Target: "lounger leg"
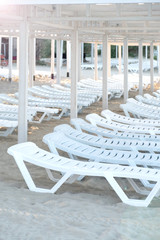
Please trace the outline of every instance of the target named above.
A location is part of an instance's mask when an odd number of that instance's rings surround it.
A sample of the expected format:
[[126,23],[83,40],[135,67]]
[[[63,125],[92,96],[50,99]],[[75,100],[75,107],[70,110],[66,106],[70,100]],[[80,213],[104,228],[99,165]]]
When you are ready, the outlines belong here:
[[151,200],[155,197],[158,192],[160,188],[160,180],[158,181],[157,182],[153,188],[150,192],[145,200],[129,199],[122,189],[116,181],[113,176],[106,174],[105,177],[106,179],[110,184],[120,198],[123,202],[129,205],[136,206],[141,206],[146,207],[150,204]]

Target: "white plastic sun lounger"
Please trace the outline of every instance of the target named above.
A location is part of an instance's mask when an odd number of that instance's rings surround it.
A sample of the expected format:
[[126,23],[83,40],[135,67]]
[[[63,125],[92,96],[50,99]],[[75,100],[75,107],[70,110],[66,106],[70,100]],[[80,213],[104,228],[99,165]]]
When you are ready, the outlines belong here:
[[83,131],[87,131],[89,133],[100,136],[108,138],[112,138],[129,139],[133,139],[149,141],[160,141],[160,136],[158,135],[150,135],[144,134],[138,133],[140,134],[135,133],[123,132],[114,131],[107,129],[95,126],[94,126],[91,124],[90,124],[84,120],[80,118],[74,118],[76,119],[71,119],[71,124],[73,124],[77,130]]
[[115,113],[107,109],[101,112],[101,115],[107,119],[110,120],[126,124],[131,125],[138,125],[149,126],[160,127],[160,120],[146,119],[140,119],[128,117]]
[[86,119],[91,122],[91,124],[96,126],[97,125],[104,128],[114,130],[121,132],[128,132],[139,133],[155,135],[158,134],[159,136],[160,132],[160,128],[145,126],[129,125],[118,123],[111,121],[108,120],[102,117],[97,114],[90,114],[86,116]]
[[[160,119],[160,112],[157,111],[148,107],[148,109],[145,107],[138,104],[132,103],[133,102],[128,102],[125,104],[121,104],[120,107],[124,112],[124,113],[127,117],[131,117],[133,114],[133,117],[142,119],[145,118],[151,119],[158,120]],[[147,105],[150,106],[152,105]]]
[[[134,206],[142,206],[147,207],[159,191],[160,187],[160,171],[156,169],[143,168],[137,167],[123,166],[112,164],[107,164],[92,162],[86,162],[74,160],[62,157],[52,153],[50,153],[39,148],[33,143],[29,142],[15,145],[9,148],[8,149],[8,153],[13,156],[26,183],[28,187],[31,191],[51,193],[55,193],[70,177],[74,178],[75,174],[77,180],[77,175],[84,176],[93,176],[104,177],[109,183],[114,190],[122,201],[127,204]],[[129,199],[125,193],[117,182],[115,178],[140,179],[142,180],[153,181],[156,183],[153,188],[148,195],[145,200],[135,199]],[[25,162],[50,170],[55,171],[63,172],[63,175],[59,181],[50,189],[41,188],[37,188],[25,164]]]
[[137,100],[142,102],[146,104],[155,106],[160,107],[160,100],[158,98],[154,97],[149,94],[144,94],[144,97],[140,95],[139,95],[135,97]]
[[[98,90],[93,91],[89,89],[87,89],[87,92],[85,89],[81,90],[78,89],[78,94],[79,96],[83,96],[87,97],[86,96],[88,97],[95,98],[96,102],[97,101],[102,97],[102,91],[96,91]],[[56,89],[56,92],[60,92],[60,90],[54,88],[54,86],[57,84],[54,84],[53,87],[46,85],[42,85],[42,88],[46,90],[52,92],[50,93],[55,93],[55,91]],[[63,91],[63,94],[68,95],[72,94],[71,93],[71,89],[66,87],[64,87],[64,88],[69,90]],[[58,86],[62,87],[61,85]]]
[[6,137],[11,134],[18,125],[18,121],[7,120],[1,119],[0,120],[0,136]]
[[100,148],[105,149],[114,149],[126,151],[133,151],[135,152],[140,151],[154,153],[152,152],[159,153],[160,153],[160,142],[158,141],[147,141],[131,139],[109,138],[105,138],[101,136],[97,136],[83,132],[79,130],[72,128],[70,125],[66,124],[57,125],[54,129],[55,132],[61,132],[65,134],[65,135],[73,140],[77,141],[81,143]]
[[[34,88],[30,88],[29,90],[28,88],[28,92],[32,95],[36,97],[40,97],[50,100],[54,101],[55,100],[60,100],[60,101],[62,100],[66,102],[66,101],[70,102],[71,100],[71,96],[69,95],[63,95],[63,93],[53,93],[55,94],[48,93],[38,90]],[[80,102],[84,101],[84,103],[88,106],[95,102],[95,98],[90,98],[86,96],[87,97],[78,96],[78,102]]]
[[[160,119],[160,107],[152,105],[146,104],[142,102],[142,96],[138,95],[137,94],[136,99],[131,98],[127,99],[127,101],[126,105],[129,105],[127,106],[127,110],[129,108],[128,106],[132,106],[131,109],[131,111],[133,107],[134,112],[136,112],[138,119],[139,118],[145,118],[156,119]],[[124,113],[127,114],[127,113],[128,112]],[[151,115],[151,117],[148,116]]]
[[[60,112],[59,109],[53,108],[42,107],[34,106],[27,106],[27,112],[33,115],[35,118],[30,119],[31,122],[40,123],[44,120],[59,119],[60,119],[62,115],[63,114],[58,112]],[[1,104],[0,105],[0,112],[8,112],[8,111],[12,113],[18,113],[18,100],[12,97],[11,97],[6,94],[0,94],[0,99],[11,104],[15,104],[17,105]],[[40,115],[41,112],[41,117]]]
[[[41,112],[45,113],[46,111],[44,112],[42,111],[47,109],[47,114],[49,114],[49,109],[51,108],[53,111],[55,108],[55,115],[57,111],[57,108],[60,108],[61,110],[60,114],[57,116],[55,116],[55,119],[59,119],[64,115],[68,115],[70,110],[70,104],[65,104],[58,101],[57,100],[56,104],[46,101],[40,101],[42,102],[34,101],[28,101],[29,108],[32,107],[36,109],[38,111],[36,112]],[[16,98],[9,96],[6,94],[0,94],[0,99],[2,102],[6,102],[12,104],[18,104],[18,100]],[[78,105],[78,111],[82,110],[81,109],[80,105],[79,107]],[[53,114],[52,110],[51,113],[52,114]],[[45,117],[44,114],[43,117]]]

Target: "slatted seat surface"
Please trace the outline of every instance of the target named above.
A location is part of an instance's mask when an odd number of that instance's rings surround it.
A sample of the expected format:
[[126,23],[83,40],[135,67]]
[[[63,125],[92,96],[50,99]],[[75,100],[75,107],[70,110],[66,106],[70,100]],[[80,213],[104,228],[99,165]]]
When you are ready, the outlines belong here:
[[[51,91],[39,86],[35,86],[33,87],[28,89],[28,91],[36,95],[41,97],[41,96],[43,97],[57,99],[57,98],[60,99],[70,99],[71,97],[71,93],[67,91],[65,91],[55,90]],[[78,100],[83,101],[88,101],[90,104],[96,101],[96,97],[89,94],[79,93],[77,94]]]
[[107,109],[105,111],[104,109],[101,113],[102,116],[108,119],[110,119],[117,122],[128,124],[136,125],[153,126],[160,126],[160,120],[144,119],[140,119],[128,117],[115,113]]
[[121,104],[120,107],[124,112],[126,116],[130,117],[130,116],[129,112],[130,113],[136,118],[146,118],[158,120],[160,119],[160,112],[157,111],[153,109],[147,108],[149,109],[147,109],[142,106],[137,105],[139,104],[135,104],[131,102],[127,102],[126,104]]
[[17,127],[18,125],[18,121],[15,120],[15,121],[8,120],[0,119],[0,127]]
[[85,144],[101,148],[110,149],[130,150],[139,151],[159,152],[160,152],[160,142],[156,141],[144,141],[128,139],[104,138],[100,136],[96,136],[82,132],[82,131],[74,129],[70,125],[66,124],[62,124],[57,126],[54,128],[55,133],[56,131],[60,131],[62,132],[67,136],[72,139],[80,142]]
[[[46,99],[38,97],[34,97],[34,96],[28,94],[28,101],[31,102],[37,102],[37,105],[39,105],[39,103],[43,103],[44,105],[44,103],[48,106],[53,106],[57,107],[60,106],[58,107],[64,106],[70,108],[70,104],[71,102],[70,100],[60,99],[62,100],[58,99]],[[89,103],[86,101],[78,101],[78,105],[81,106],[85,107],[89,106]],[[15,93],[15,96],[18,97],[18,93]]]
[[129,125],[117,123],[106,119],[102,117],[97,114],[88,114],[86,117],[86,119],[92,123],[93,125],[97,125],[106,128],[119,131],[122,132],[124,131],[129,132],[139,133],[152,134],[160,134],[160,128],[153,127],[149,127],[145,126],[146,127],[134,125]]
[[84,120],[80,118],[74,118],[76,119],[71,119],[71,124],[73,124],[77,130],[83,130],[96,135],[105,137],[110,138],[135,139],[150,141],[160,141],[160,136],[158,135],[152,135],[131,133],[122,132],[114,131],[110,131],[110,130],[95,126],[94,126],[91,124],[90,124]]
[[124,164],[131,165],[129,164],[134,163],[137,165],[146,165],[160,167],[160,154],[141,153],[132,151],[109,150],[102,149],[87,145],[71,139],[63,134],[62,132],[56,132],[45,135],[42,140],[49,146],[50,150],[54,153],[56,148],[63,151],[76,156],[81,157],[100,162],[111,163]]
[[[50,169],[57,171],[67,172],[68,171],[72,171],[74,175],[75,174],[79,174],[93,176],[104,176],[104,173],[109,173],[115,176],[119,177],[136,178],[140,179],[143,175],[143,179],[157,180],[157,177],[159,180],[160,174],[160,170],[154,169],[143,168],[137,167],[123,166],[111,164],[107,164],[92,162],[86,162],[75,160],[70,159],[51,153],[48,152],[37,147],[35,144],[31,143],[25,143],[21,144],[15,145],[8,149],[8,153],[12,155],[19,153],[23,160],[38,166],[44,167]],[[72,170],[71,168],[72,165]]]
[[[73,160],[56,155],[48,152],[39,148],[33,143],[29,142],[15,145],[9,148],[8,149],[8,153],[13,156],[22,174],[27,185],[31,191],[50,193],[54,193],[70,178],[76,177],[74,180],[77,178],[77,175],[84,176],[95,176],[104,177],[115,191],[121,200],[125,203],[134,206],[143,206],[147,207],[150,203],[155,195],[159,192],[160,186],[160,170],[155,169],[135,167],[129,166],[122,166],[114,164],[106,164],[94,162],[88,162]],[[153,188],[150,192],[146,192],[147,198],[143,200],[135,199],[129,199],[120,186],[115,178],[119,177],[130,179],[130,184],[135,179],[151,181],[155,181],[156,183]],[[45,168],[50,177],[50,170],[56,171],[63,172],[61,179],[50,189],[41,188],[36,186],[24,162],[28,162],[37,166]]]

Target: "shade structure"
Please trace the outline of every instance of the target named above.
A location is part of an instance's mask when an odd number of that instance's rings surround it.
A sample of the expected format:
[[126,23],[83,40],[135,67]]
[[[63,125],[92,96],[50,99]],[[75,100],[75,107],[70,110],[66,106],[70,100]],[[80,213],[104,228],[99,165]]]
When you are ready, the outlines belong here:
[[[56,40],[60,43],[61,40],[69,41],[76,48],[71,50],[78,54],[78,43],[76,45],[73,36],[75,36],[75,31],[78,31],[78,38],[76,41],[83,43],[83,42],[96,43],[102,43],[106,34],[107,34],[107,40],[109,45],[114,44],[119,46],[123,45],[124,39],[127,39],[127,45],[137,45],[138,47],[140,41],[143,41],[143,45],[147,45],[151,46],[160,44],[160,30],[159,26],[160,18],[160,1],[151,1],[147,0],[141,1],[117,1],[102,0],[98,1],[89,0],[84,1],[76,0],[72,1],[36,0],[30,1],[32,0],[6,0],[5,3],[0,2],[1,6],[0,11],[1,11],[0,20],[1,18],[0,35],[3,36],[8,36],[21,37],[24,33],[24,29],[19,26],[25,21],[28,26],[27,37],[33,39],[37,38],[52,39]],[[76,104],[72,104],[76,99],[75,95],[76,91],[76,79],[72,86],[72,103],[71,116],[76,116]],[[78,80],[76,69],[78,72],[78,58],[71,53],[72,58],[76,59],[76,63],[72,63],[71,69],[72,74],[71,78],[74,79],[73,76]],[[26,82],[28,78],[28,71],[26,66],[25,68],[22,58],[20,61],[20,73],[24,69],[26,69],[25,76]],[[26,126],[26,118],[19,117],[19,124],[22,126]],[[20,75],[20,84],[24,85],[25,92],[27,92],[27,87],[24,83],[24,76]],[[20,105],[27,102],[25,98],[26,94],[21,95]],[[103,106],[108,106],[106,95],[104,92],[103,97]],[[103,78],[107,79],[107,71],[108,67],[103,66],[104,69]],[[126,89],[125,94],[125,101],[127,98],[127,77],[125,77],[125,85]],[[104,85],[107,90],[107,83],[104,79]],[[151,54],[151,67],[153,60],[153,54]],[[25,140],[27,138],[22,136],[21,141]],[[151,72],[151,80],[153,77],[153,69]],[[103,64],[107,64],[106,60],[103,60]],[[58,76],[60,76],[60,67],[59,67]],[[127,70],[125,70],[125,76],[127,76]],[[153,79],[151,85],[153,91]],[[60,56],[60,46],[58,51]],[[21,92],[22,87],[18,88]],[[23,110],[22,115],[26,113]],[[22,53],[20,52],[20,57]]]

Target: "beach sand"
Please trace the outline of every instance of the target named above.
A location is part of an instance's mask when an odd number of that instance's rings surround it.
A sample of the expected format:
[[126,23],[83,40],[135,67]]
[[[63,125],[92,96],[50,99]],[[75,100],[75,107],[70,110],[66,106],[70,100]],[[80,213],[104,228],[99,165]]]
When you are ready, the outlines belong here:
[[[160,234],[159,226],[160,220],[160,199],[155,197],[151,204],[148,208],[132,207],[124,204],[108,184],[105,179],[93,177],[95,178],[86,177],[80,182],[76,182],[71,185],[65,184],[54,194],[37,193],[29,191],[19,170],[12,156],[7,154],[7,148],[17,143],[17,130],[14,133],[6,138],[0,136],[0,216],[0,240],[82,240],[136,240],[160,240]],[[28,130],[28,141],[34,142],[41,148],[48,150],[48,148],[42,141],[43,136],[48,133],[52,132],[54,127],[60,124],[71,122],[68,116],[58,120],[53,120],[39,124],[33,123],[29,123]],[[44,170],[36,167],[31,166],[31,171],[37,184],[44,186],[52,186],[52,184],[48,179]],[[14,82],[10,83],[6,81],[0,81],[0,93],[15,93],[18,89],[18,83]],[[102,102],[100,101],[87,108],[78,116],[85,119],[86,114],[95,112],[99,114],[102,110]],[[109,101],[109,109],[122,114],[119,104],[124,102],[122,98]],[[128,193],[134,194],[128,186],[122,179],[122,183],[127,189]],[[129,95],[131,97],[135,96],[138,92],[130,92]],[[37,80],[34,84],[40,84]]]

